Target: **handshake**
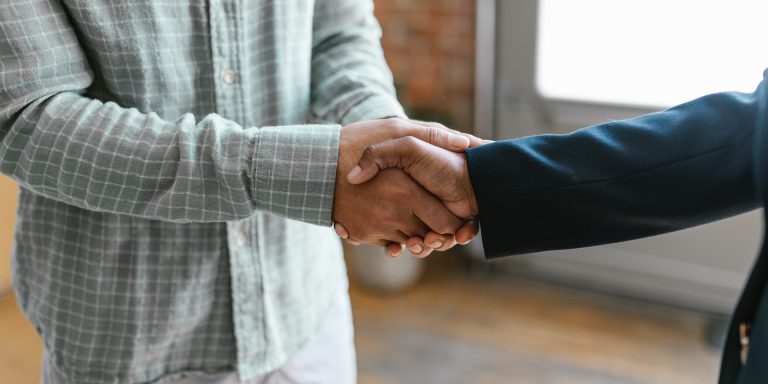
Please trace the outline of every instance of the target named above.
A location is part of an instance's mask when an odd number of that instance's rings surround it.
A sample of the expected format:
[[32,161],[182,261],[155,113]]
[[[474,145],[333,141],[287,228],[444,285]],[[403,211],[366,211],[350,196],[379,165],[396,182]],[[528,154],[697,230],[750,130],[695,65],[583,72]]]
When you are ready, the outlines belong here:
[[469,177],[464,150],[490,142],[476,137],[449,129],[439,124],[393,118],[352,124],[341,129],[333,211],[336,233],[348,242],[355,245],[363,243],[384,246],[391,256],[400,256],[405,245],[416,257],[425,257],[434,250],[443,251],[458,244],[468,244],[476,235],[480,227],[474,217],[478,214],[478,207]]

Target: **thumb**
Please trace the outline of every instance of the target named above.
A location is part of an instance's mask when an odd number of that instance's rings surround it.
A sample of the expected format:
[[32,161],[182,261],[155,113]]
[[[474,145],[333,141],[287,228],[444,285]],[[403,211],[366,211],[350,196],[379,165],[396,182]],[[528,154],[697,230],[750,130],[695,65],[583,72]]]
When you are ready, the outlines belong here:
[[395,167],[404,168],[416,158],[423,148],[418,144],[425,144],[418,139],[413,137],[404,137],[397,139],[388,141],[370,146],[365,149],[362,156],[355,167],[348,173],[347,180],[352,184],[361,184],[371,179],[377,175],[380,170]]

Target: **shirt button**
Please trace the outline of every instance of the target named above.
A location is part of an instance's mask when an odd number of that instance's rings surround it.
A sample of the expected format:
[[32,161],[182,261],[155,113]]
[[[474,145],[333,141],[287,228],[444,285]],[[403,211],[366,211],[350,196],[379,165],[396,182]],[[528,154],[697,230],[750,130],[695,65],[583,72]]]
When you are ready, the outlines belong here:
[[235,238],[236,244],[239,246],[245,246],[247,242],[247,238],[245,234],[241,232],[238,232]]
[[236,76],[236,74],[234,70],[230,69],[226,69],[223,71],[222,78],[225,84],[231,84],[235,82]]

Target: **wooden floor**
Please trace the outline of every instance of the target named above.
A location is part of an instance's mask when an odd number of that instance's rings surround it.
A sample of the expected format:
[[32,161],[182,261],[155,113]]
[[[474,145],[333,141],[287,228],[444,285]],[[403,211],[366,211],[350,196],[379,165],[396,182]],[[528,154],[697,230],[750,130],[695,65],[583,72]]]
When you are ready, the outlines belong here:
[[[356,325],[360,384],[543,383],[569,384],[638,383],[715,383],[719,353],[702,343],[705,317],[696,313],[677,310],[506,277],[470,277],[461,262],[447,261],[429,262],[423,282],[407,293],[391,296],[373,295],[353,285],[352,296]],[[41,346],[34,331],[20,314],[13,299],[0,300],[0,383],[37,383],[40,366]]]
[[353,286],[352,299],[355,316],[360,378],[360,384],[429,383],[449,384],[454,383],[555,383],[559,384],[648,383],[692,384],[715,383],[719,362],[719,352],[703,343],[706,318],[701,314],[589,293],[502,276],[477,278],[470,277],[462,263],[441,261],[429,260],[426,276],[421,284],[405,294],[390,297],[373,295]]
[[21,314],[12,295],[0,299],[0,383],[19,384],[38,383],[42,357],[42,346],[36,333],[31,325]]

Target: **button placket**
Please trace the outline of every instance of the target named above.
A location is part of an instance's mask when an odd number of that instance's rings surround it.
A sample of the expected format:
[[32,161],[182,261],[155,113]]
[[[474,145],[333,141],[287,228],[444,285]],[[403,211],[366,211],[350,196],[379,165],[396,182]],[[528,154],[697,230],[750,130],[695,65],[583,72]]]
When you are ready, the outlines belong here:
[[[247,370],[263,361],[266,353],[262,346],[267,345],[265,330],[263,326],[265,319],[264,300],[260,299],[264,296],[263,266],[261,262],[254,226],[256,222],[252,217],[238,222],[227,223],[227,232],[230,262],[232,308],[235,336],[237,347],[237,368],[240,374],[247,376]],[[216,104],[215,112],[223,117],[242,124],[248,123],[244,113],[242,88],[247,77],[241,69],[246,68],[241,65],[242,56],[239,51],[241,47],[240,0],[211,0],[210,7],[212,37],[211,41],[215,100]],[[253,339],[260,340],[254,345]]]

